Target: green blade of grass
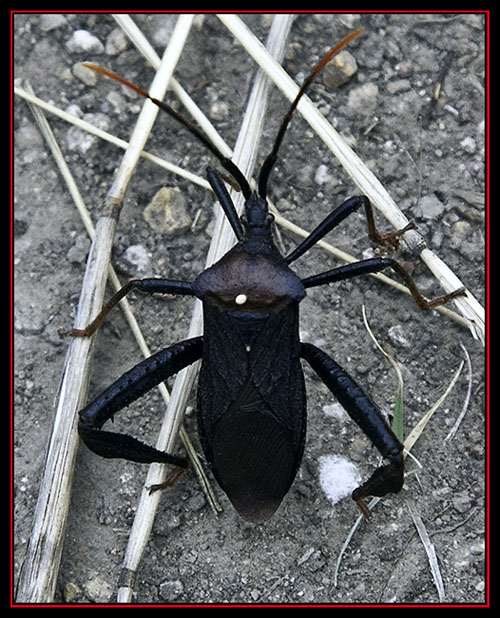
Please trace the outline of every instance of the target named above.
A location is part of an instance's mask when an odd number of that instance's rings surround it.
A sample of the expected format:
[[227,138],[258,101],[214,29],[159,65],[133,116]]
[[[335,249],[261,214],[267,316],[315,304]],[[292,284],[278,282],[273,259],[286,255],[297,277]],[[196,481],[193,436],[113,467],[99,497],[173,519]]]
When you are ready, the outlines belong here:
[[397,379],[397,389],[393,411],[392,429],[398,439],[403,443],[404,435],[404,424],[403,420],[404,414],[404,407],[403,403],[404,399],[403,395],[404,389],[404,385],[401,371],[397,362],[389,353],[384,350],[377,340],[368,323],[364,304],[362,306],[362,312],[364,324],[367,331],[376,346],[393,367],[396,373]]

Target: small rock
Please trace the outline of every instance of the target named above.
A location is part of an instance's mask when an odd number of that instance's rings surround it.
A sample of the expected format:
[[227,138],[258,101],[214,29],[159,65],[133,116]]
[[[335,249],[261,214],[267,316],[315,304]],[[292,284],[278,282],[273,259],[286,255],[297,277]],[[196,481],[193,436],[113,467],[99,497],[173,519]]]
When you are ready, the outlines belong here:
[[68,250],[67,255],[67,259],[72,263],[78,264],[82,264],[86,261],[89,249],[91,244],[89,239],[86,234],[81,234],[76,237],[75,242],[72,247]]
[[405,348],[407,349],[411,347],[411,342],[407,337],[404,329],[402,325],[395,325],[389,328],[388,335],[392,344],[398,347]]
[[453,507],[460,513],[466,513],[472,508],[473,504],[473,498],[465,491],[455,494],[452,500]]
[[40,29],[45,32],[48,32],[66,24],[67,21],[64,15],[56,13],[52,14],[45,14],[40,17]]
[[69,104],[65,109],[66,113],[67,113],[76,117],[77,118],[83,118],[84,114],[83,110],[77,105],[75,104]]
[[229,115],[230,111],[228,104],[224,102],[216,101],[211,105],[210,112],[210,118],[215,121],[222,121],[226,119]]
[[322,164],[317,167],[315,178],[315,182],[321,185],[325,184],[333,178],[327,166]]
[[256,602],[260,598],[261,594],[259,590],[255,588],[251,590],[250,595],[253,601]]
[[99,54],[104,52],[104,47],[100,40],[89,32],[85,30],[76,30],[66,44],[68,51],[76,53],[80,53]]
[[72,70],[73,74],[85,84],[89,86],[94,86],[97,82],[97,74],[93,71],[87,68],[82,62],[74,63]]
[[166,601],[171,601],[176,599],[183,593],[184,589],[183,583],[179,580],[166,580],[160,584],[159,589],[160,594],[162,598]]
[[419,215],[420,216],[426,219],[436,219],[443,214],[444,210],[444,204],[434,195],[429,195],[423,197],[420,199],[416,208]]
[[93,602],[100,603],[106,603],[110,601],[112,597],[113,593],[113,589],[106,581],[99,577],[94,577],[96,578],[90,580],[85,584],[84,589],[86,594]]
[[123,260],[129,266],[127,270],[131,270],[134,274],[134,276],[145,276],[149,271],[151,267],[151,259],[144,246],[138,244],[136,245],[132,245],[127,248],[123,255]]
[[313,555],[315,551],[314,547],[309,547],[306,551],[297,561],[297,566],[301,565],[305,562]]
[[[98,141],[97,137],[73,125],[68,131],[66,137],[68,149],[75,151],[79,151],[84,155]],[[83,120],[105,131],[109,128],[109,119],[105,114],[99,113],[90,113],[84,115]]]
[[15,239],[22,236],[28,231],[29,227],[29,223],[26,221],[22,219],[14,218],[13,225],[13,230]]
[[194,496],[191,496],[187,502],[187,507],[190,512],[194,511],[198,511],[205,507],[206,503],[205,495],[201,492],[197,492]]
[[326,87],[332,90],[346,83],[357,72],[357,64],[353,55],[348,50],[344,50],[337,54],[333,59],[325,68],[323,74],[323,82]]
[[16,331],[24,335],[28,336],[40,334],[43,330],[45,326],[45,321],[42,308],[36,302],[18,302],[14,308],[14,327]]
[[476,143],[476,141],[471,137],[466,137],[460,142],[460,146],[462,147],[464,151],[470,154],[474,154],[475,153],[477,148]]
[[484,555],[485,547],[484,543],[480,543],[476,544],[472,544],[469,549],[471,555],[476,556]]
[[404,79],[400,79],[392,81],[387,84],[387,92],[392,95],[407,91],[411,89],[411,84],[410,80]]
[[34,125],[29,124],[29,125],[22,126],[16,130],[15,135],[15,141],[16,147],[20,150],[24,150],[28,149],[42,145],[42,139],[40,133]]
[[347,418],[347,414],[341,404],[337,402],[331,404],[327,404],[322,407],[323,411],[327,417],[338,419],[344,422]]
[[368,82],[350,91],[348,99],[348,105],[354,114],[363,115],[365,116],[370,114],[377,109],[379,90],[375,83]]
[[484,581],[480,581],[474,586],[477,591],[480,592],[484,592],[485,588],[485,583]]
[[65,584],[64,589],[64,600],[68,603],[73,603],[77,601],[81,598],[82,592],[78,585],[75,583],[70,581]]
[[186,201],[181,191],[177,188],[170,188],[164,187],[159,190],[145,209],[143,215],[147,223],[156,231],[166,235],[169,238],[181,235],[190,228],[192,221],[187,209]]
[[107,55],[113,56],[118,54],[127,49],[128,45],[128,41],[126,37],[121,28],[114,28],[108,36],[106,40],[105,48]]
[[461,220],[454,223],[452,229],[452,235],[450,243],[453,248],[456,249],[460,248],[466,240],[471,230],[471,225],[466,221]]
[[167,45],[171,38],[174,27],[174,23],[169,17],[171,16],[165,16],[165,20],[161,21],[157,17],[156,28],[152,35],[153,41],[158,47],[163,48]]
[[119,114],[126,108],[126,104],[125,100],[119,92],[115,91],[110,91],[106,96],[106,101],[112,106],[114,114]]

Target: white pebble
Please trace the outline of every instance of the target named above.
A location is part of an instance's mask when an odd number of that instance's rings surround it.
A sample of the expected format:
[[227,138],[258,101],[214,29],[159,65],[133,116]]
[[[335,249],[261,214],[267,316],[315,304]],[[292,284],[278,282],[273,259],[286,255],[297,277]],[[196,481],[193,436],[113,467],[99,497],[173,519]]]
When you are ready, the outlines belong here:
[[66,44],[67,49],[71,52],[82,53],[91,53],[98,54],[104,52],[104,47],[100,40],[89,32],[85,30],[76,30]]
[[330,502],[334,505],[343,498],[349,495],[360,485],[361,477],[356,467],[349,461],[335,455],[327,455],[321,457],[319,462],[320,468],[320,484]]

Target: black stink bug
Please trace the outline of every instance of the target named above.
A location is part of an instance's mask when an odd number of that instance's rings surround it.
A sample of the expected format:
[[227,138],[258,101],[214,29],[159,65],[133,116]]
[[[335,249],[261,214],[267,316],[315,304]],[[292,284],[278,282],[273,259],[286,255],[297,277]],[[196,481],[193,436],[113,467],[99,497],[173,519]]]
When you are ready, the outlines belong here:
[[80,412],[79,431],[81,438],[90,449],[101,456],[147,463],[161,462],[183,467],[187,463],[183,459],[153,448],[130,436],[101,430],[103,424],[119,411],[173,374],[201,359],[197,406],[199,435],[208,464],[219,484],[240,514],[251,522],[262,522],[273,515],[293,482],[302,460],[306,430],[306,395],[301,360],[307,361],[352,418],[375,445],[387,462],[353,493],[353,497],[363,509],[363,498],[370,495],[380,496],[401,490],[404,470],[403,448],[375,405],[352,378],[323,351],[299,339],[299,305],[308,288],[332,283],[391,268],[402,278],[421,310],[435,307],[460,294],[461,290],[428,301],[423,297],[406,271],[391,257],[375,257],[339,267],[302,279],[290,268],[291,264],[352,213],[362,208],[366,213],[370,238],[376,243],[393,243],[405,229],[381,237],[376,230],[370,201],[364,196],[352,197],[337,207],[287,256],[281,255],[272,238],[272,218],[266,202],[268,179],[277,159],[280,145],[298,102],[315,77],[340,50],[359,34],[357,29],[328,51],[306,79],[282,122],[271,152],[262,165],[256,192],[233,162],[223,156],[203,134],[168,105],[153,98],[139,87],[109,71],[93,65],[88,67],[118,81],[151,100],[181,123],[211,151],[240,187],[245,199],[245,213],[239,218],[220,175],[211,169],[207,170],[208,180],[232,227],[238,242],[223,258],[191,282],[159,278],[132,280],[113,296],[95,320],[85,329],[72,331],[73,336],[88,336],[95,332],[111,308],[130,291],[196,296],[203,302],[204,332],[202,336],[177,343],[151,356],[126,373]]

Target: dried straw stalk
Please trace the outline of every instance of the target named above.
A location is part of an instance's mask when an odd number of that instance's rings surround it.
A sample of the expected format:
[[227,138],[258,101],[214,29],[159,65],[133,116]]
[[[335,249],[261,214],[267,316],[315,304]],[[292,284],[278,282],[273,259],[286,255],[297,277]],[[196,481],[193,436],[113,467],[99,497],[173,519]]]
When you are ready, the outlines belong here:
[[[85,401],[94,339],[74,339],[70,344],[65,363],[54,422],[27,552],[18,584],[17,601],[30,603],[49,602],[53,599],[61,556],[70,497],[71,483],[78,442],[76,427],[77,412]],[[77,328],[84,326],[96,316],[102,305],[105,290],[114,233],[126,188],[158,112],[157,107],[146,100],[129,145],[108,196],[103,215],[97,223],[83,284],[75,322]],[[169,78],[173,71],[191,24],[192,17],[186,16],[180,18],[151,88],[159,99],[164,96]]]

